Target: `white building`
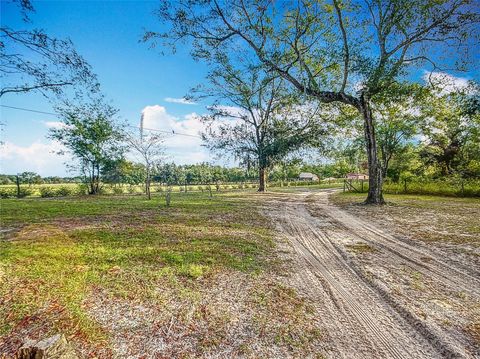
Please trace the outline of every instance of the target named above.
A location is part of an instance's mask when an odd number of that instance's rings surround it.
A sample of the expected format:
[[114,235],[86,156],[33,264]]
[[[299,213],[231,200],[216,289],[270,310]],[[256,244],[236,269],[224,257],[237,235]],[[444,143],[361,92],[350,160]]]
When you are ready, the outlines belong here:
[[319,179],[317,175],[311,173],[305,172],[303,172],[299,174],[299,180],[302,181],[318,181]]

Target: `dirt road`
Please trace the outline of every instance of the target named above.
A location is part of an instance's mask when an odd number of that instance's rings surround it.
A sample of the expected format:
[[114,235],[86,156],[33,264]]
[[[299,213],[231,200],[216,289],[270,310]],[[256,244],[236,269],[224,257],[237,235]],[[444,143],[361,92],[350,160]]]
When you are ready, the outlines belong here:
[[[480,357],[479,346],[460,331],[441,324],[449,320],[462,321],[475,310],[480,302],[480,277],[476,269],[452,259],[446,254],[417,243],[410,243],[385,229],[376,227],[333,206],[328,203],[329,190],[315,193],[271,194],[271,200],[277,211],[269,212],[281,233],[297,255],[293,262],[291,283],[312,300],[318,313],[318,324],[329,337],[330,346],[327,351],[327,356],[333,358],[473,358]],[[348,248],[355,248],[368,253],[368,260],[362,260],[362,255],[354,255]],[[414,274],[413,280],[408,280],[410,273]],[[448,308],[445,302],[444,297],[448,299]]]

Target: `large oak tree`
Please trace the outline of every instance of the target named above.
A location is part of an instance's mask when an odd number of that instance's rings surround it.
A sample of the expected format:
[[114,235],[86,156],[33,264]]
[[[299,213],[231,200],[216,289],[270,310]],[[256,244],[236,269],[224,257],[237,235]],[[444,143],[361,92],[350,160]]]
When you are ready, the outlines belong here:
[[174,0],[163,1],[158,13],[162,22],[166,21],[170,25],[166,32],[149,31],[145,35],[145,41],[160,41],[175,46],[185,40],[193,40],[193,56],[209,60],[216,52],[221,51],[234,58],[241,48],[248,48],[266,66],[291,83],[298,91],[324,103],[340,103],[353,107],[363,117],[365,142],[369,168],[369,191],[366,203],[380,204],[384,202],[382,192],[383,178],[375,131],[375,121],[371,106],[374,97],[386,91],[400,79],[408,79],[411,69],[429,67],[433,69],[449,68],[462,69],[469,60],[468,50],[478,36],[478,2],[467,0],[330,0],[320,1],[306,0],[277,2],[272,0]]

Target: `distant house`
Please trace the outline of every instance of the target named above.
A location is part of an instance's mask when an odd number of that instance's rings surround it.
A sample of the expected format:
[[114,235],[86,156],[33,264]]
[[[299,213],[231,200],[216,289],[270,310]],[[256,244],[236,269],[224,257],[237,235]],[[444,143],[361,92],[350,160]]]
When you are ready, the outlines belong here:
[[299,174],[299,180],[304,181],[318,181],[319,179],[317,175],[311,173],[305,172],[303,172]]
[[368,180],[369,178],[369,176],[365,174],[357,173],[349,173],[346,175],[346,179],[363,180]]

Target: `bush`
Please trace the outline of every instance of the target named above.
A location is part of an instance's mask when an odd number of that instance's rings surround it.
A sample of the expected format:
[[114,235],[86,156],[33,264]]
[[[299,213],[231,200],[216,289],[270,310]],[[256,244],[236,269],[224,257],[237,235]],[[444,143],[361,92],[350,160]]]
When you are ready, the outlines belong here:
[[74,191],[74,193],[77,195],[84,195],[88,194],[88,186],[86,184],[82,183],[80,185],[79,183]]
[[64,186],[62,186],[57,189],[56,194],[59,196],[69,196],[73,194],[74,190],[70,187]]
[[114,186],[112,189],[114,194],[123,194],[124,192],[123,187],[121,186]]
[[29,196],[33,194],[34,190],[28,187],[20,187],[20,189],[17,194],[18,199],[19,198],[23,198]]
[[106,186],[100,186],[98,190],[98,194],[102,195],[106,195],[114,193],[113,192],[113,190],[112,190]]
[[16,197],[16,190],[15,188],[11,188],[5,187],[7,188],[1,187],[0,188],[0,198],[9,198]]
[[56,192],[54,188],[52,187],[45,186],[41,186],[39,189],[40,195],[43,198],[47,198],[56,196]]

